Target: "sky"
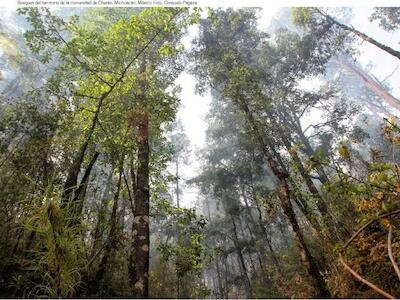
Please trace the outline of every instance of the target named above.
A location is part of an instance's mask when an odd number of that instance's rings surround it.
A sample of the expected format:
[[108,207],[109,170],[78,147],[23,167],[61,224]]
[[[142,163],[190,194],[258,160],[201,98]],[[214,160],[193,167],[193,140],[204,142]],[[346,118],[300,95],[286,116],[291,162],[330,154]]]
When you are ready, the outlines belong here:
[[[181,97],[181,105],[177,117],[181,120],[187,135],[190,141],[192,149],[188,165],[180,166],[182,181],[195,177],[200,173],[201,162],[197,151],[205,146],[205,132],[207,128],[207,122],[206,117],[209,107],[211,101],[210,94],[202,96],[195,94],[195,78],[184,71],[176,81],[182,88]],[[358,60],[364,66],[372,63],[374,67],[372,73],[377,79],[382,80],[395,70],[393,74],[387,81],[393,89],[392,94],[396,97],[400,97],[400,71],[399,60],[388,54],[382,50],[366,42],[360,42],[359,53]],[[351,25],[358,30],[395,49],[399,49],[400,33],[388,33],[378,27],[377,22],[370,23],[368,19],[372,12],[372,7],[353,7],[353,16]],[[193,186],[182,189],[181,204],[185,207],[194,207],[199,198],[198,189]],[[280,7],[264,7],[260,13],[259,24],[259,29],[267,28],[272,18],[279,11]],[[190,47],[190,41],[196,34],[196,29],[191,29],[189,36],[183,41],[186,47]],[[319,85],[318,79],[305,83],[309,89],[317,89]],[[311,119],[318,117],[312,115],[307,117]],[[304,124],[307,124],[309,120],[305,120]]]

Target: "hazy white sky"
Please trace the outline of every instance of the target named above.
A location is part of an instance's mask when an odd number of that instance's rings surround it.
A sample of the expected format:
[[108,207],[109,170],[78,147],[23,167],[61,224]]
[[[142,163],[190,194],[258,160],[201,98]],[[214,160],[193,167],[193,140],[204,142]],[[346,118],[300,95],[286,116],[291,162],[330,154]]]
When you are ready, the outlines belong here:
[[[194,91],[195,83],[195,79],[187,73],[182,73],[177,82],[182,86],[181,101],[181,106],[177,117],[181,119],[193,149],[189,165],[181,166],[181,176],[182,180],[191,178],[199,174],[200,162],[195,150],[202,148],[205,143],[205,131],[207,127],[206,117],[211,99],[209,94],[204,96],[196,95]],[[354,16],[352,20],[352,25],[357,29],[369,35],[379,41],[396,49],[400,49],[400,32],[390,33],[384,31],[378,27],[377,22],[371,23],[368,19],[372,12],[372,7],[355,7],[353,10]],[[373,75],[380,80],[382,80],[391,73],[399,64],[399,60],[390,55],[378,48],[366,42],[360,43],[360,51],[359,60],[364,66],[370,63],[374,64]],[[260,13],[259,28],[266,28],[274,15],[279,11],[280,7],[271,7],[265,6]],[[197,189],[194,187],[184,189],[181,202],[183,206],[190,207],[194,205],[198,196]],[[388,80],[393,89],[392,93],[398,98],[400,95],[400,66]],[[189,45],[189,39],[195,35],[196,30],[192,30],[189,37],[185,41],[185,45]],[[312,81],[311,88],[313,83],[317,84],[319,81]]]

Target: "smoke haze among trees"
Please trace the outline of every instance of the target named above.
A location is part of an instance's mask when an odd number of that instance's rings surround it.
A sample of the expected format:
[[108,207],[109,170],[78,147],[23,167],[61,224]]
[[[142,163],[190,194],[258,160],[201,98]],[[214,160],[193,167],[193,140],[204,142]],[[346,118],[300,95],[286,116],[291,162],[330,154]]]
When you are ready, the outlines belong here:
[[400,298],[400,220],[400,133],[399,46],[400,9],[396,7],[356,8],[299,7],[274,9],[262,8],[83,8],[40,8],[0,9],[0,297],[23,298],[49,297],[198,298]]

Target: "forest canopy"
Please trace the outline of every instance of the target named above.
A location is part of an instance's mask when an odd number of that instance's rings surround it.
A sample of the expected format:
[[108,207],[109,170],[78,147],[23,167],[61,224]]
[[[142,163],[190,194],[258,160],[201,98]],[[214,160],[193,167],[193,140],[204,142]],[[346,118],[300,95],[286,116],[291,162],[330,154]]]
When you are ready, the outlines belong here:
[[[72,8],[26,8],[0,10],[0,248],[0,297],[9,298],[103,298],[400,298],[400,150],[400,94],[398,86],[400,7],[383,7],[366,9],[307,7],[282,8],[265,24],[260,21],[269,8],[190,8],[186,7]],[[208,111],[201,122],[204,128],[189,130],[184,120],[202,118],[195,107],[197,98]],[[367,64],[365,57],[367,51],[378,51],[380,57]],[[360,29],[352,23],[359,18],[369,25]],[[194,141],[202,131],[205,137],[199,148]]]

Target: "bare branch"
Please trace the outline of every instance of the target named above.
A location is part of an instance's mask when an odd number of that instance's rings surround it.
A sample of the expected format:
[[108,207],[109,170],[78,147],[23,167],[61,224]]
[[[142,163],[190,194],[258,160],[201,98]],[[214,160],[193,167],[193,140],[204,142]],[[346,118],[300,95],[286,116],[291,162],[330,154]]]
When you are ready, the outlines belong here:
[[382,84],[388,79],[395,73],[399,66],[397,65],[393,71],[386,77],[381,81],[379,82]]
[[344,268],[358,280],[363,283],[367,285],[376,292],[385,297],[389,299],[395,299],[395,297],[388,293],[384,291],[372,283],[362,277],[358,274],[346,264],[342,257],[340,255],[339,260],[339,261],[344,267]]
[[400,209],[394,211],[384,214],[383,214],[371,220],[362,226],[346,243],[342,248],[341,252],[343,252],[358,235],[369,226],[373,223],[383,218],[391,216],[400,213]]
[[391,262],[400,281],[400,271],[395,259],[393,256],[392,249],[392,236],[393,226],[391,225],[389,226],[388,241],[388,254]]

